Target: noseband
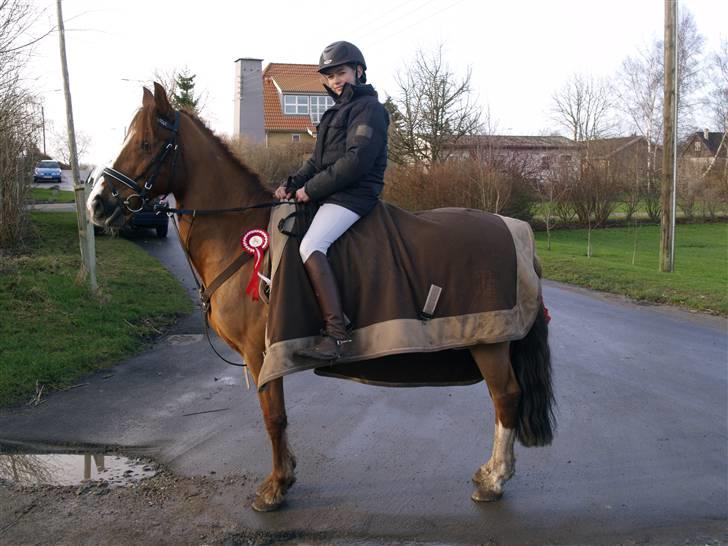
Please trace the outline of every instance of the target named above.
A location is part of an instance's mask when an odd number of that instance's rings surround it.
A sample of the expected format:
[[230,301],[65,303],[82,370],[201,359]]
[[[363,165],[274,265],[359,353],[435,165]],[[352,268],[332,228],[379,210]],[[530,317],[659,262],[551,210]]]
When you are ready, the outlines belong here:
[[[172,154],[172,177],[174,173],[178,149],[177,139],[180,120],[180,112],[175,111],[175,120],[173,124],[160,117],[157,118],[158,124],[172,133],[171,137],[166,140],[155,157],[139,178],[144,178],[145,174],[149,173],[147,180],[141,187],[135,180],[123,173],[110,167],[104,168],[101,174],[110,178],[111,194],[130,212],[135,213],[141,211],[149,201],[148,193],[152,188],[161,169],[168,157]],[[123,201],[113,181],[114,179],[134,192]],[[134,206],[137,199],[138,207]]]

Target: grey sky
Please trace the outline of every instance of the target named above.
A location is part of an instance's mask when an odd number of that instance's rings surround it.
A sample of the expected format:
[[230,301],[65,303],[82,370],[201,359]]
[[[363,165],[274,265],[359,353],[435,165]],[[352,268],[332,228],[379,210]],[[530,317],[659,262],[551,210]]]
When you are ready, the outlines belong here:
[[[551,96],[575,72],[590,73],[597,77],[613,75],[625,57],[657,37],[662,37],[664,0],[523,0],[519,1],[463,0],[395,0],[292,2],[156,1],[64,0],[68,58],[77,129],[92,139],[86,161],[102,161],[114,158],[123,140],[124,129],[141,103],[141,81],[151,81],[154,71],[187,67],[197,75],[197,91],[205,94],[204,116],[216,132],[228,135],[232,130],[234,60],[240,57],[258,57],[267,62],[316,63],[321,49],[330,42],[343,39],[355,42],[363,51],[369,65],[368,76],[383,98],[396,93],[395,74],[403,69],[418,49],[433,50],[442,42],[445,58],[455,72],[462,74],[472,66],[472,84],[482,106],[489,106],[501,134],[532,134],[556,128],[549,116]],[[53,34],[36,46],[28,74],[30,86],[44,99],[47,118],[56,130],[66,130],[57,36]],[[715,49],[722,38],[728,40],[728,0],[681,0],[680,5],[691,11],[709,49]],[[34,30],[39,31],[55,24],[55,0],[36,0],[37,9],[44,10]]]

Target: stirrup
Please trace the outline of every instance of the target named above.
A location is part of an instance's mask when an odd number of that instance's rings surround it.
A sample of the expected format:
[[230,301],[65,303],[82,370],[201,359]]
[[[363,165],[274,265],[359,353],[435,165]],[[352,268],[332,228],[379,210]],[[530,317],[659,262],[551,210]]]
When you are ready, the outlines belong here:
[[[322,339],[311,346],[295,351],[293,355],[302,358],[325,361],[330,362],[334,362],[342,356],[342,347],[353,340],[349,337],[342,339],[338,339],[334,337],[326,331],[322,330],[321,333]],[[327,350],[322,350],[321,346],[327,344],[329,339],[335,345]]]
[[338,347],[352,342],[351,333],[353,330],[347,324],[346,333],[347,337],[343,339],[337,339],[326,330],[322,328],[319,333],[322,338],[327,337],[333,339],[336,343]]

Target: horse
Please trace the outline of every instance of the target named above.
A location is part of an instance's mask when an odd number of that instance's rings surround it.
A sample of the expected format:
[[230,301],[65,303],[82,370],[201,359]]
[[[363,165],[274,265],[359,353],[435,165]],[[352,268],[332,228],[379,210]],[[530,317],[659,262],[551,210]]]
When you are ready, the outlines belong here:
[[[194,114],[173,109],[162,86],[154,83],[154,93],[144,87],[141,108],[135,113],[119,155],[89,195],[86,206],[93,223],[107,227],[120,227],[142,203],[159,195],[173,194],[179,209],[209,211],[237,207],[235,213],[179,216],[179,238],[204,287],[216,286],[207,303],[210,327],[233,349],[242,356],[257,384],[264,356],[267,307],[263,300],[246,297],[241,288],[254,272],[254,260],[243,261],[231,274],[231,257],[240,255],[240,234],[268,224],[272,210],[264,205],[271,202],[272,196],[257,174],[247,166]],[[486,384],[494,407],[495,428],[491,457],[471,476],[476,488],[470,497],[478,502],[499,500],[515,469],[514,442],[517,438],[525,447],[550,445],[555,428],[546,310],[539,300],[539,312],[526,336],[520,340],[471,346],[467,348]],[[272,449],[272,470],[257,488],[251,507],[257,511],[278,510],[295,480],[296,459],[287,439],[287,418],[282,377],[274,380],[258,391],[259,402]],[[220,274],[225,270],[229,277],[221,282]],[[540,279],[538,262],[533,263]]]

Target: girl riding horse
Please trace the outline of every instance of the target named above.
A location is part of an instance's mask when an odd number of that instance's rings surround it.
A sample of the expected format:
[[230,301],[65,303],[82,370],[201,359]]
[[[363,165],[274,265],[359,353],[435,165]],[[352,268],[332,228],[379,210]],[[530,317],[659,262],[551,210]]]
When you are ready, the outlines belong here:
[[324,88],[336,102],[321,118],[314,152],[299,170],[274,192],[276,198],[289,199],[295,194],[296,201],[303,203],[312,201],[321,205],[300,245],[300,255],[324,318],[325,325],[322,338],[312,346],[298,351],[296,356],[318,360],[334,361],[340,358],[343,345],[350,342],[336,279],[327,258],[328,248],[357,221],[371,211],[378,201],[382,188],[387,159],[387,131],[389,120],[387,111],[377,99],[377,93],[371,85],[366,84],[366,63],[360,50],[350,42],[338,41],[326,47],[320,57],[319,70],[325,80]]

